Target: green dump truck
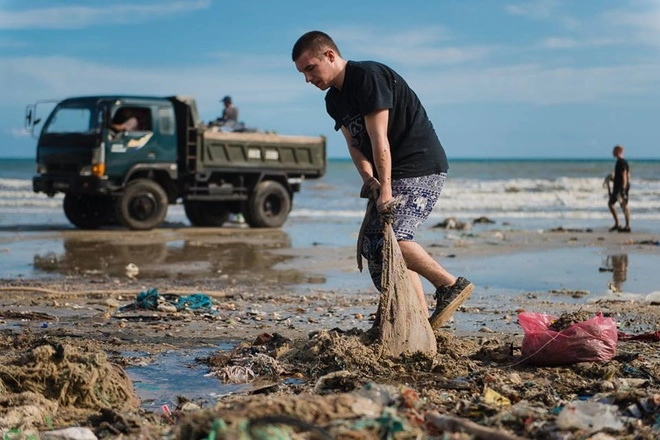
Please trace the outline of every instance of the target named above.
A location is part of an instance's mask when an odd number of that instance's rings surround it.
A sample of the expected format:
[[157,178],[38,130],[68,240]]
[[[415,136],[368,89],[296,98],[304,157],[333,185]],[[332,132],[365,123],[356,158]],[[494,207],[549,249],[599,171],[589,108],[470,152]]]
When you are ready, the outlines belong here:
[[[200,121],[195,100],[189,97],[87,96],[70,98],[57,103],[46,119],[38,137],[36,155],[37,172],[33,179],[33,191],[51,196],[62,192],[64,213],[70,222],[81,229],[95,229],[106,226],[118,225],[137,230],[148,230],[158,227],[166,217],[169,205],[181,203],[191,224],[200,227],[217,227],[225,223],[231,213],[241,213],[250,227],[279,227],[284,224],[292,207],[293,194],[299,192],[303,180],[323,177],[326,169],[326,137],[289,136],[256,132],[224,132],[205,125]],[[37,114],[40,102],[26,107],[26,127],[35,135],[35,128],[41,121]]]

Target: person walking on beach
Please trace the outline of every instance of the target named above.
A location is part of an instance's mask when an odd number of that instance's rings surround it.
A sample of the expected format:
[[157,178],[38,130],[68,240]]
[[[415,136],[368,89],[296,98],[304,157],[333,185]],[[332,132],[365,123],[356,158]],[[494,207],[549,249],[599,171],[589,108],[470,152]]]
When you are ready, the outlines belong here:
[[[615,224],[609,231],[627,232],[631,232],[630,223],[630,212],[628,204],[628,198],[630,183],[630,175],[628,162],[624,158],[624,147],[620,145],[616,145],[613,149],[612,155],[616,158],[615,168],[612,177],[612,189],[609,196],[608,205],[609,209],[613,216]],[[625,222],[625,226],[621,227],[616,209],[616,202],[619,203],[623,211]]]
[[[455,277],[429,255],[414,239],[415,232],[428,217],[438,199],[447,177],[448,163],[445,152],[421,102],[402,77],[389,67],[378,62],[345,60],[331,37],[320,31],[310,31],[301,36],[293,46],[292,59],[298,71],[304,75],[305,81],[326,92],[325,100],[327,112],[334,121],[334,128],[344,135],[350,155],[363,181],[361,196],[377,194],[376,206],[379,213],[395,212],[392,226],[416,293],[424,308],[428,310],[420,274],[435,286],[436,307],[430,318],[431,327],[435,329],[447,322],[455,311],[472,293],[474,285],[464,277]],[[366,227],[361,252],[367,260],[372,279],[379,291],[382,268],[383,226],[381,215],[375,214],[365,220]]]

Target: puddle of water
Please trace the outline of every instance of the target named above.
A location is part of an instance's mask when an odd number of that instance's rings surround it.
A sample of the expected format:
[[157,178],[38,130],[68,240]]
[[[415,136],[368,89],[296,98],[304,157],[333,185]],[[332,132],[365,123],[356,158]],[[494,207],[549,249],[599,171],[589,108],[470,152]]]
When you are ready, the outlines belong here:
[[[561,289],[584,290],[591,294],[587,297],[573,299],[565,295],[560,297],[562,301],[580,303],[591,297],[606,294],[609,289],[609,283],[617,284],[622,292],[644,294],[660,290],[660,276],[657,270],[660,265],[660,254],[644,254],[632,253],[622,258],[623,253],[609,255],[602,250],[590,248],[578,248],[569,250],[552,250],[504,255],[480,259],[467,260],[464,270],[472,281],[479,287],[497,288],[509,290],[518,294],[522,292],[544,292]],[[611,268],[613,271],[602,271],[601,268]]]
[[[170,351],[157,355],[149,365],[143,366],[131,366],[124,369],[133,383],[133,387],[141,401],[144,409],[152,411],[161,411],[162,405],[167,405],[171,409],[177,405],[177,396],[183,396],[201,406],[209,406],[215,403],[216,397],[232,393],[247,392],[252,388],[252,384],[226,384],[216,377],[205,377],[210,372],[207,365],[197,363],[194,359],[208,356],[219,350],[231,350],[232,346],[228,345],[215,348],[193,349]],[[123,356],[130,356],[143,357],[138,354],[125,354]]]
[[224,227],[216,230],[192,232],[185,229],[173,232],[166,230],[145,231],[145,234],[132,234],[133,240],[127,240],[125,231],[73,231],[63,234],[45,233],[40,235],[28,233],[12,236],[0,232],[0,278],[40,277],[89,275],[125,277],[125,266],[131,262],[139,266],[140,276],[152,278],[168,278],[253,277],[253,273],[259,273],[263,278],[286,282],[307,282],[307,275],[293,270],[282,273],[272,267],[291,258],[269,252],[292,247],[290,237],[282,230],[249,230],[235,229],[229,233]]
[[[609,295],[613,286],[622,292],[644,295],[660,290],[660,254],[622,253],[608,253],[598,248],[577,248],[568,250],[561,249],[498,255],[494,256],[451,259],[443,259],[442,264],[451,273],[468,277],[476,286],[475,291],[469,300],[471,306],[492,309],[503,301],[510,303],[512,298],[529,293],[536,295],[540,300],[578,304],[602,296]],[[326,283],[315,287],[318,292],[332,290],[376,299],[378,295],[372,283],[366,268],[362,273],[352,272],[326,271]],[[551,290],[587,291],[588,295],[575,298],[568,294],[549,293]],[[309,285],[292,286],[293,291],[303,294],[309,292]],[[423,281],[428,300],[432,301],[431,292],[435,291],[428,281]]]
[[[619,295],[642,299],[651,292],[660,291],[660,275],[657,270],[660,265],[660,254],[625,253],[621,252],[609,253],[603,250],[591,248],[577,248],[569,250],[550,250],[453,261],[447,267],[450,272],[465,274],[476,284],[475,291],[465,304],[467,310],[455,313],[453,326],[459,331],[474,331],[484,326],[496,331],[522,333],[515,311],[517,298],[526,299],[527,305],[537,302],[539,307],[535,311],[558,315],[563,308],[562,304],[584,304],[603,298],[610,299],[614,297],[613,288],[619,291]],[[641,323],[639,331],[655,331],[655,323]],[[470,308],[478,312],[470,314]],[[576,296],[570,293],[578,291]]]

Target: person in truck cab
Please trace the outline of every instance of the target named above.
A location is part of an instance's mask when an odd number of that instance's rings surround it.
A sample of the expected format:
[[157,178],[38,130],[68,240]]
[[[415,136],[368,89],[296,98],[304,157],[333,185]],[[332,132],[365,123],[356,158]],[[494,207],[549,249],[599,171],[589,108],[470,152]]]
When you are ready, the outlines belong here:
[[138,121],[133,109],[129,108],[123,108],[118,110],[113,119],[113,123],[111,125],[114,130],[119,132],[126,131],[133,131],[137,130],[138,126]]

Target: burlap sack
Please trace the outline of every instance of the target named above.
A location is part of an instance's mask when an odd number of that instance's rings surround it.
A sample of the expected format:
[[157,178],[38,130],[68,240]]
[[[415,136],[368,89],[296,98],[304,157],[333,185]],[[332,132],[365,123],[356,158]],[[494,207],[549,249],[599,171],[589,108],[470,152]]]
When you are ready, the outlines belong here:
[[380,314],[380,338],[381,342],[380,357],[397,357],[405,353],[420,352],[429,355],[434,355],[437,351],[437,343],[428,319],[428,313],[418,299],[407,271],[406,265],[399,246],[394,234],[391,224],[386,222],[384,226],[383,267],[381,282],[382,289],[379,306]]

